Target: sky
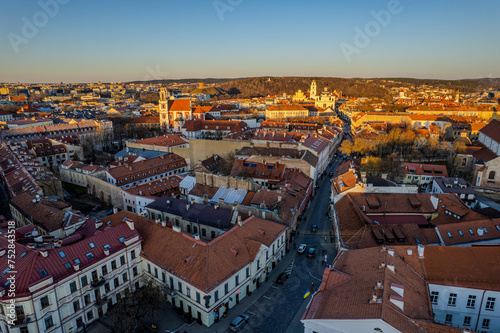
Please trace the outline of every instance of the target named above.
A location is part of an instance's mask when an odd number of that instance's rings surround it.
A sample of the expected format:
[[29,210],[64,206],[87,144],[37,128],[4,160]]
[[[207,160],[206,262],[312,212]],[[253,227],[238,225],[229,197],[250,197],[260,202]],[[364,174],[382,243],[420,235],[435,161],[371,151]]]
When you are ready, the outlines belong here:
[[227,78],[268,76],[365,77],[403,77],[449,79],[500,77],[500,26],[498,22],[500,0],[453,1],[409,0],[165,0],[158,1],[145,0],[3,0],[0,9],[0,82],[101,82],[212,77]]

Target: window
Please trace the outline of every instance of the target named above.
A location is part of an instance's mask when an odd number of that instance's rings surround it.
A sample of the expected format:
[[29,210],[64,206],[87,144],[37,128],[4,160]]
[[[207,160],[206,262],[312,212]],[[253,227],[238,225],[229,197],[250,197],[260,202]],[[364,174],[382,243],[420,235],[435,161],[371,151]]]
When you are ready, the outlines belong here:
[[40,299],[40,304],[42,308],[42,309],[50,305],[49,302],[48,296],[45,296]]
[[111,269],[113,270],[117,268],[116,260],[113,260],[111,263]]
[[73,303],[74,312],[78,312],[76,311],[80,310],[80,304],[79,300],[75,301]]
[[158,270],[155,266],[154,271],[154,275],[157,279],[158,277]]
[[88,279],[86,275],[84,276],[82,276],[81,279],[81,283],[82,287],[86,286],[88,283]]
[[103,276],[107,274],[108,274],[108,270],[107,265],[104,265],[101,267],[102,273]]
[[64,252],[62,251],[58,251],[59,254],[61,258],[65,258],[66,256]]
[[225,294],[227,294],[229,290],[229,288],[228,283],[225,283],[224,288],[225,290]]
[[76,282],[74,281],[72,282],[71,282],[69,286],[70,286],[70,290],[72,294],[73,293],[76,292],[77,288],[76,286]]
[[125,264],[125,256],[121,256],[120,259],[120,264],[123,265]]
[[93,319],[94,316],[93,311],[89,311],[88,313],[87,311],[87,318],[89,321]]
[[147,266],[148,272],[151,273],[151,266],[148,262]]
[[214,294],[214,300],[216,303],[219,299],[219,296],[218,291],[217,289]]
[[247,279],[250,275],[250,270],[248,266],[246,269],[246,277]]
[[66,263],[63,265],[67,268],[65,269],[70,269],[72,267],[70,263]]
[[455,293],[450,293],[448,302],[448,306],[455,306],[456,304],[457,294]]
[[113,280],[114,284],[114,288],[117,288],[119,285],[119,278],[118,277]]
[[106,282],[104,286],[105,290],[105,293],[109,293],[110,291],[110,285],[108,281],[107,284]]
[[494,180],[495,176],[495,171],[491,171],[489,174],[488,179],[490,180]]
[[122,243],[124,243],[125,238],[124,237],[120,237],[122,238],[119,238],[119,241]]
[[239,284],[239,275],[236,275],[235,278],[235,285],[238,286]]
[[76,264],[80,264],[82,262],[77,258],[75,259],[74,260],[75,265]]
[[89,259],[93,258],[93,254],[90,252],[86,254],[86,257]]
[[136,257],[136,255],[135,250],[132,250],[131,253],[131,258],[133,261]]
[[430,295],[430,299],[432,304],[437,304],[438,302],[438,300],[439,292],[435,291],[432,291]]
[[494,310],[494,309],[496,298],[490,297],[488,297],[487,300],[485,309],[488,310]]
[[87,294],[84,296],[84,301],[86,307],[91,301],[90,296],[90,294]]
[[182,293],[182,284],[179,280],[178,283],[178,291]]
[[446,314],[445,321],[445,323],[451,323],[452,321],[452,316],[453,318],[452,314]]
[[111,248],[109,244],[105,244],[104,247],[104,249],[108,250],[112,249]]
[[186,294],[189,298],[190,296],[190,288],[188,287],[186,287]]
[[137,267],[133,267],[133,273],[134,277],[138,275],[138,271]]
[[470,326],[471,324],[471,318],[470,316],[466,316],[465,315],[464,320],[463,326]]
[[196,302],[198,303],[202,302],[201,301],[200,293],[198,292],[196,292]]
[[206,229],[204,228],[202,228],[202,237],[206,237]]
[[482,324],[482,328],[488,329],[490,324],[490,319],[483,319]]
[[48,316],[50,317],[45,318],[45,329],[48,329],[54,325],[53,321],[52,316]]
[[95,248],[95,244],[93,242],[89,242],[90,249],[91,248]]
[[123,282],[127,282],[128,281],[128,277],[127,272],[126,272],[122,274],[122,278]]
[[173,291],[174,287],[174,281],[172,277],[169,278],[170,289],[172,289]]
[[462,167],[465,167],[467,163],[467,159],[465,158],[463,158],[462,163]]
[[467,307],[470,308],[475,308],[476,296],[474,295],[469,295],[467,303]]

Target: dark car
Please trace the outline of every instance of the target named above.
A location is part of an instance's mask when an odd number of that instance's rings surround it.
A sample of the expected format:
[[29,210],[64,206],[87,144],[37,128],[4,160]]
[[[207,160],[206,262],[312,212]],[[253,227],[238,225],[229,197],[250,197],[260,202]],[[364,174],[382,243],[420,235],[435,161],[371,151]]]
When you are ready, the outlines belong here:
[[282,273],[278,276],[278,277],[276,281],[276,283],[281,284],[283,284],[288,278],[289,277],[289,273],[288,272],[284,272]]
[[332,177],[333,175],[333,173],[331,171],[328,175],[330,176],[328,177]]
[[312,233],[313,232],[317,232],[318,230],[318,229],[317,225],[313,224],[315,225],[312,225],[310,229]]
[[245,314],[244,314],[237,316],[231,323],[229,328],[233,331],[239,331],[244,325],[248,320],[249,316]]
[[307,257],[314,257],[315,253],[315,249],[311,247],[310,247],[307,252]]

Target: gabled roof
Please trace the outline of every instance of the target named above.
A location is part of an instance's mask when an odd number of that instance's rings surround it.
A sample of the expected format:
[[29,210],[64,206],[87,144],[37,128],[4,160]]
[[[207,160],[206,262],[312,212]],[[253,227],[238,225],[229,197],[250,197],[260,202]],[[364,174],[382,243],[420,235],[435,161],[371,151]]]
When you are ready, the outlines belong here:
[[178,99],[174,100],[168,100],[168,111],[191,111],[191,100],[189,99]]
[[498,143],[500,143],[500,123],[497,119],[493,119],[485,126],[480,130],[480,132]]
[[269,247],[288,228],[280,224],[258,218],[253,216],[242,222],[242,226],[236,225],[229,230],[209,242],[198,241],[184,233],[179,233],[145,218],[140,217],[127,211],[121,211],[106,218],[111,220],[111,225],[116,225],[122,223],[123,218],[127,217],[133,220],[136,228],[143,239],[142,249],[144,258],[177,275],[189,283],[202,290],[208,292],[221,285],[236,272],[240,270],[255,260],[256,255],[261,246]]

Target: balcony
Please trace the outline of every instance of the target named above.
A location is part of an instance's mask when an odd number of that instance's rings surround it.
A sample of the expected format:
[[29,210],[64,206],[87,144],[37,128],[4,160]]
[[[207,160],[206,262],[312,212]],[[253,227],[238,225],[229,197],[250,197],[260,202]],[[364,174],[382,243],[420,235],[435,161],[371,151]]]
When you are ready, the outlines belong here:
[[34,320],[34,316],[27,316],[23,314],[19,314],[18,316],[17,314],[17,320],[14,321],[14,327],[20,327],[18,328],[25,327],[26,327],[28,323],[32,322]]
[[96,299],[95,305],[100,306],[107,302],[107,298],[106,296],[102,297],[98,296]]
[[99,287],[104,284],[106,280],[104,279],[106,278],[101,277],[100,278],[92,281],[91,283],[92,287],[96,288]]

